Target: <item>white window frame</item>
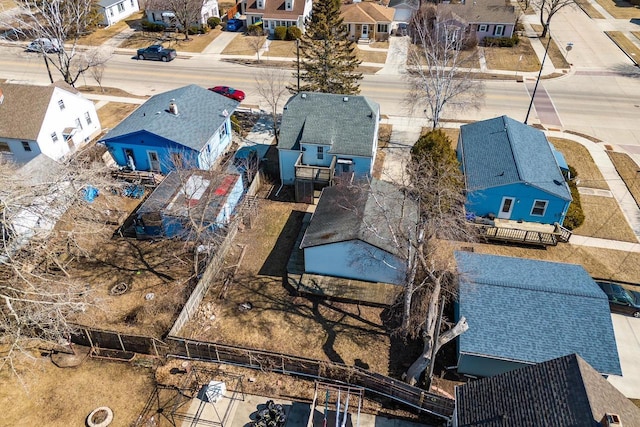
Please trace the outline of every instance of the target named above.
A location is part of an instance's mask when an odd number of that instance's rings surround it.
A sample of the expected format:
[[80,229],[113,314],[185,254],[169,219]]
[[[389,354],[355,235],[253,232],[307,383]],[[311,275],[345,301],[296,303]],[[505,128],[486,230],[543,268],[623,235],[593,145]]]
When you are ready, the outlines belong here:
[[487,32],[488,28],[488,24],[479,24],[478,27],[478,32]]
[[87,123],[87,125],[91,125],[92,121],[91,116],[89,112],[85,112],[85,119]]
[[378,23],[377,26],[377,33],[388,33],[388,24]]
[[58,137],[57,132],[53,132],[51,135],[52,142],[55,143],[58,141]]
[[[549,204],[550,203],[546,200],[535,199],[533,203],[532,208],[530,214],[532,216],[540,217],[544,217]],[[542,209],[542,214],[539,214],[533,212],[537,209],[539,210],[540,208],[536,206],[538,203],[542,203],[545,205]]]
[[64,102],[63,98],[62,100],[61,98],[59,101],[58,99],[58,104],[60,111],[62,111],[66,108]]
[[499,37],[500,37],[504,36],[505,32],[505,26],[503,25],[496,25],[494,29],[493,35]]
[[119,13],[123,13],[125,10],[124,2],[122,2],[117,4],[117,8]]
[[76,118],[75,122],[76,126],[77,129],[82,130],[83,130],[83,128],[82,123],[80,118]]

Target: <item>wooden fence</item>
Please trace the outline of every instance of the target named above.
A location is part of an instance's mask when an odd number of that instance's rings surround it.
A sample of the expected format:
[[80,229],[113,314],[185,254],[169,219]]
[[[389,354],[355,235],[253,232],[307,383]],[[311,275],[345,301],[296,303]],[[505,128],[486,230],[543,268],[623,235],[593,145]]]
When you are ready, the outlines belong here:
[[104,349],[117,351],[121,352],[145,354],[161,358],[165,358],[169,351],[169,345],[159,339],[147,336],[126,334],[118,332],[86,327],[82,326],[78,326],[78,332],[72,335],[71,339],[74,344],[90,347],[93,349]]

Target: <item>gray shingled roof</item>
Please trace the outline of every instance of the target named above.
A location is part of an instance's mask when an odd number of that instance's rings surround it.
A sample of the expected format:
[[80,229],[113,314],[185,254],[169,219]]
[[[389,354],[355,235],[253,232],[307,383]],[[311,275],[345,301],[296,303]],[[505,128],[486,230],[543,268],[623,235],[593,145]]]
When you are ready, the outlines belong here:
[[373,149],[376,125],[380,105],[363,96],[343,95],[307,92],[303,92],[290,98],[284,108],[280,130],[278,148],[293,150],[299,150],[301,143],[331,145],[328,154],[370,157],[374,156]]
[[578,355],[573,354],[492,377],[475,381],[456,387],[456,399],[458,422],[459,427],[526,427],[535,426],[556,427],[579,426],[598,426],[605,413],[616,414],[621,417],[622,425],[640,426],[640,410]]
[[459,294],[459,313],[467,318],[470,329],[459,337],[459,352],[526,363],[538,363],[576,352],[602,374],[622,375],[607,297],[583,267],[579,265],[456,251],[455,256],[461,276]]
[[[346,186],[340,185],[324,188],[315,211],[301,243],[300,249],[334,243],[355,240],[360,240],[402,258],[406,258],[406,236],[397,244],[394,240],[394,233],[390,230],[389,225],[402,221],[402,228],[413,235],[416,225],[418,211],[417,204],[413,201],[407,199],[401,192],[399,188],[390,183],[373,179],[370,186]],[[396,238],[399,233],[396,229]]]
[[543,132],[505,116],[495,118],[461,126],[462,156],[463,170],[468,191],[474,191],[521,182],[531,185],[566,200],[571,200],[571,195],[551,148]]
[[100,7],[107,8],[114,5],[125,1],[123,0],[100,0],[98,3]]
[[411,8],[412,9],[416,10],[419,8],[419,4],[420,4],[419,0],[389,0],[388,7],[394,8],[400,5],[405,5]]
[[47,86],[40,86],[4,83],[0,85],[0,91],[4,97],[3,101],[0,105],[0,137],[17,139],[36,140],[40,132],[53,93],[56,87],[66,90],[72,93],[78,92],[66,83],[57,82]]
[[[147,132],[177,143],[186,147],[199,151],[203,148],[211,137],[223,123],[226,119],[224,111],[229,115],[233,113],[240,103],[196,85],[190,85],[153,96],[113,129],[106,134],[101,141],[107,141],[127,135],[140,132]],[[169,112],[169,104],[174,99],[179,111],[177,116]]]

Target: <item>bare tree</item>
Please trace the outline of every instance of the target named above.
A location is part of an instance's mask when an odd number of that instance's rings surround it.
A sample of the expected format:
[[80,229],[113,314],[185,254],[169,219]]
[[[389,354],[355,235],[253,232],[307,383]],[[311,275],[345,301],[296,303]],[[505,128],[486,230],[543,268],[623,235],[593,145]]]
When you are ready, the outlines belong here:
[[477,66],[477,56],[474,49],[466,49],[467,46],[474,46],[475,38],[467,38],[464,29],[438,16],[436,5],[424,4],[422,8],[413,15],[410,26],[410,33],[414,43],[409,46],[407,58],[407,75],[410,85],[410,90],[407,96],[407,103],[411,111],[422,110],[432,122],[433,129],[438,127],[445,106],[461,110],[469,108],[477,108],[483,93],[483,85],[478,81],[473,79],[473,68]]
[[[16,357],[35,345],[65,343],[75,328],[71,322],[74,316],[99,302],[86,284],[71,275],[67,268],[67,259],[89,255],[101,237],[109,239],[113,231],[107,224],[111,210],[109,194],[117,187],[104,165],[89,158],[62,163],[53,161],[42,155],[20,168],[13,163],[3,163],[0,168],[0,300],[0,339],[7,349],[0,358],[0,369],[7,367],[15,371],[13,363]],[[102,194],[100,204],[88,202],[97,194]]]
[[168,0],[167,7],[168,5],[170,11],[175,14],[175,19],[177,22],[185,37],[185,40],[189,40],[189,28],[194,25],[201,25],[201,17],[204,0]]
[[105,68],[105,63],[100,63],[90,68],[89,71],[94,80],[97,82],[101,90],[101,92],[105,92],[104,91],[102,84]]
[[531,6],[538,11],[540,22],[543,27],[543,31],[540,37],[545,38],[549,29],[551,19],[558,11],[568,6],[576,5],[575,0],[531,0]]
[[[93,0],[64,1],[60,0],[45,1],[15,0],[21,11],[19,15],[14,16],[9,26],[20,33],[30,37],[51,39],[59,43],[59,48],[49,52],[43,50],[40,52],[45,62],[51,83],[55,82],[50,67],[55,69],[69,85],[74,86],[80,76],[90,68],[106,62],[108,58],[100,55],[98,48],[82,51],[78,49],[78,39],[96,25],[96,16]],[[0,24],[8,24],[0,21]]]
[[266,39],[263,35],[256,35],[248,34],[247,37],[247,41],[250,47],[256,52],[257,58],[257,62],[260,63],[260,51]]
[[274,134],[277,142],[279,135],[279,113],[281,106],[286,100],[289,94],[287,87],[287,82],[290,74],[281,69],[273,68],[265,68],[256,75],[257,90],[269,107],[273,123]]

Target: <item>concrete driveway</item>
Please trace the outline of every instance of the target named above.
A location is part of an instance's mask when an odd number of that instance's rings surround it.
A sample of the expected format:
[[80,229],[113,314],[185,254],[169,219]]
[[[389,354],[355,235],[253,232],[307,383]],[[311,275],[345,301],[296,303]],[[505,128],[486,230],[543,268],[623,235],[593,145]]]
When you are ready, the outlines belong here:
[[608,381],[627,397],[632,398],[640,399],[640,318],[635,318],[618,314],[612,314],[612,318],[615,335],[623,376],[612,376],[608,377]]

